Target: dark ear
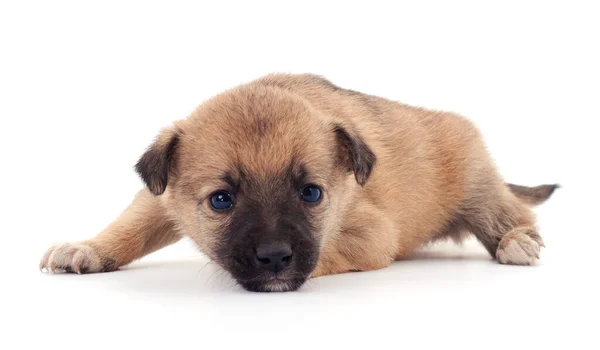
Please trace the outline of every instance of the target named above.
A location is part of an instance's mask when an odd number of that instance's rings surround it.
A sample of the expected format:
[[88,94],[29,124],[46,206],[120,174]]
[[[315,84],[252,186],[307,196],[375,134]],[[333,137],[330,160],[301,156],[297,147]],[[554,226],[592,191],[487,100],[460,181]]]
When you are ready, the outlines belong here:
[[179,140],[179,133],[171,129],[166,129],[160,134],[152,145],[148,148],[135,165],[135,169],[151,192],[157,196],[163,194],[167,186],[169,174],[173,167],[173,159]]
[[348,168],[349,171],[353,171],[357,182],[361,186],[365,185],[369,177],[376,162],[376,156],[360,136],[350,128],[338,124],[334,128],[341,152],[339,152],[340,159],[343,165]]

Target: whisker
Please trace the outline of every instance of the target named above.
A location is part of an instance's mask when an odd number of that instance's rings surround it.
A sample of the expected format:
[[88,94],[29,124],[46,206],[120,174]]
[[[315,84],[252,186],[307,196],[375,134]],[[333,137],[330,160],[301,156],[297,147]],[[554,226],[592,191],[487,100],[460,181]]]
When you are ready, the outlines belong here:
[[219,269],[218,269],[214,271],[213,272],[208,278],[205,282],[205,285],[209,282],[212,277],[218,272],[219,272]]

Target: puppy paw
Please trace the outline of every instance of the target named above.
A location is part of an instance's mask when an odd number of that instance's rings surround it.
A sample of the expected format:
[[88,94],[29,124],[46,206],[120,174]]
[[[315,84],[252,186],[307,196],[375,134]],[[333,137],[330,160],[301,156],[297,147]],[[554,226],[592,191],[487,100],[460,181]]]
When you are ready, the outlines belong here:
[[39,267],[41,271],[48,270],[54,273],[60,270],[67,272],[75,272],[79,274],[88,273],[111,271],[116,269],[115,260],[102,258],[93,248],[88,245],[79,243],[67,243],[50,247],[43,256],[40,262]]
[[531,265],[539,258],[540,248],[545,245],[535,230],[527,228],[517,228],[505,235],[500,242],[496,254],[496,258],[501,264],[520,265]]

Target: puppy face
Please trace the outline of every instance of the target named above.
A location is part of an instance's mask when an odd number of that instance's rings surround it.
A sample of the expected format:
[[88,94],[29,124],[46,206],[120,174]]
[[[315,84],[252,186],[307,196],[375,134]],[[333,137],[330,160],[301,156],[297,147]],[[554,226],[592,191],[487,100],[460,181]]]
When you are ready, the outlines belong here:
[[316,266],[324,238],[339,228],[341,214],[351,189],[365,184],[375,162],[375,157],[368,147],[351,128],[319,115],[305,102],[267,87],[243,87],[218,96],[202,105],[188,118],[175,124],[173,128],[164,131],[138,162],[137,169],[151,191],[162,198],[167,210],[184,234],[190,236],[209,257],[228,271],[248,291],[284,291],[297,289],[304,283]]

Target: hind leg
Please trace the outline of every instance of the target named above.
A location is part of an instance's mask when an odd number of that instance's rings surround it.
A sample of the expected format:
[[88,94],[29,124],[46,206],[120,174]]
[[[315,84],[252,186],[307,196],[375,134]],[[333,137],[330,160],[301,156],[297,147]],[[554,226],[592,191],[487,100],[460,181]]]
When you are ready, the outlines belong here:
[[532,265],[539,257],[540,247],[544,246],[543,241],[533,226],[525,226],[523,227],[518,227],[512,230],[503,237],[496,252],[496,257],[499,262],[503,264],[518,265]]
[[540,248],[544,246],[542,239],[537,230],[534,215],[530,208],[518,199],[506,188],[502,186],[493,190],[488,188],[489,193],[482,192],[471,202],[471,206],[464,209],[461,214],[467,227],[484,246],[493,257],[503,264],[520,265],[532,265],[539,256]]

